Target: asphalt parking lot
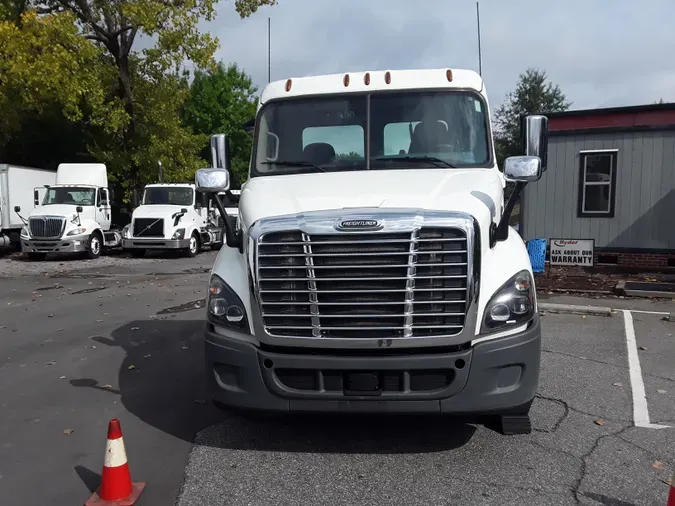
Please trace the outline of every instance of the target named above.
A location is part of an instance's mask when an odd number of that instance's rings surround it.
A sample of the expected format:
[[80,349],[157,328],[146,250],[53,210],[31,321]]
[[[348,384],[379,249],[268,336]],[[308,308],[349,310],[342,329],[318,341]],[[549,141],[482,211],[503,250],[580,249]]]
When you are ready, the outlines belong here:
[[[540,389],[531,413],[534,430],[531,435],[504,437],[487,428],[435,418],[372,417],[346,420],[339,417],[311,417],[253,420],[215,410],[204,397],[201,337],[204,289],[215,254],[206,252],[193,259],[149,259],[93,263],[84,261],[45,269],[24,265],[20,275],[0,280],[0,505],[82,504],[99,483],[108,419],[120,418],[133,479],[148,482],[139,505],[362,504],[665,505],[675,459],[675,323],[662,320],[662,314],[619,311],[613,316],[546,313],[542,318],[543,347]],[[586,304],[668,312],[675,304],[625,300],[591,301]]]

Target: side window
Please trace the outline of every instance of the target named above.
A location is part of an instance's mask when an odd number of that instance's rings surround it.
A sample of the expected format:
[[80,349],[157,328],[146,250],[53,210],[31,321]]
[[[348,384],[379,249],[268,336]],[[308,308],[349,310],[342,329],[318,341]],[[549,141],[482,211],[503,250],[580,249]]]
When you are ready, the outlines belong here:
[[606,151],[594,151],[580,152],[578,213],[578,217],[613,217],[615,212],[616,174],[618,150],[608,150]]
[[385,125],[383,133],[384,139],[384,155],[387,156],[403,154],[407,154],[411,142],[410,127],[414,128],[420,121],[415,121],[413,122],[408,122],[390,123]]
[[359,125],[340,125],[336,126],[331,126],[309,127],[304,129],[302,133],[302,146],[304,151],[307,146],[313,144],[326,144],[331,147],[323,146],[327,149],[316,150],[317,155],[321,150],[323,156],[319,163],[332,163],[331,157],[326,156],[334,151],[334,159],[337,161],[343,159],[356,159],[365,157],[365,134],[363,128]]
[[95,200],[95,205],[100,207],[102,199],[101,189],[97,189],[96,191]]
[[110,204],[109,200],[109,193],[107,189],[101,189],[100,192],[101,192],[100,196],[99,205],[108,205]]

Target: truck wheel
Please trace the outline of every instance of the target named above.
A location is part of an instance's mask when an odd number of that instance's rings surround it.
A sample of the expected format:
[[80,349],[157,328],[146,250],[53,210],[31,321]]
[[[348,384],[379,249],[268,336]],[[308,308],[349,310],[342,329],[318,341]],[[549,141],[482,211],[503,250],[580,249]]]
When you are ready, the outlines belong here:
[[146,250],[144,249],[130,249],[132,257],[137,258],[141,258],[145,256]]
[[97,232],[93,232],[90,236],[87,247],[87,257],[90,259],[94,259],[98,258],[101,254],[103,244],[101,239],[101,235]]
[[45,260],[45,259],[47,255],[46,253],[27,253],[28,257],[30,260],[39,261]]
[[194,257],[199,253],[200,247],[200,241],[198,236],[195,231],[190,238],[189,245],[186,251],[186,255],[189,257]]

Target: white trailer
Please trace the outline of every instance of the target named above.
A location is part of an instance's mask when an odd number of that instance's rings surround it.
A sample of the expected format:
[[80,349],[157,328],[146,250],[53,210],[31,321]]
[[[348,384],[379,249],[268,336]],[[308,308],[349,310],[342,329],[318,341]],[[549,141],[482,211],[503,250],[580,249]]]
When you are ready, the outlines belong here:
[[20,213],[30,214],[31,210],[38,206],[47,186],[54,185],[56,178],[56,172],[44,169],[7,164],[0,164],[0,221],[1,225],[0,238],[0,248],[4,248],[13,243],[18,243],[21,230],[25,224]]

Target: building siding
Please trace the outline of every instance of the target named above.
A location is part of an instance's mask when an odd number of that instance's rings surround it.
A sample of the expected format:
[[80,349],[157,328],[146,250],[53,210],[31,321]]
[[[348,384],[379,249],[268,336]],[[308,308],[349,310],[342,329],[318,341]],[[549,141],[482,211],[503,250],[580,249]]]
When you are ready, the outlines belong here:
[[[675,217],[675,130],[658,131],[568,135],[550,135],[549,141],[548,168],[539,181],[528,185],[523,192],[521,227],[524,239],[558,237],[562,238],[595,239],[596,247],[612,248],[675,249],[675,227],[669,225]],[[617,158],[615,210],[615,217],[577,217],[580,173],[579,168],[581,150],[618,149]]]

